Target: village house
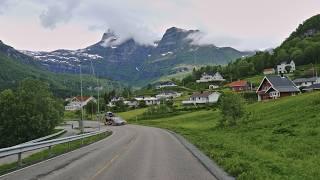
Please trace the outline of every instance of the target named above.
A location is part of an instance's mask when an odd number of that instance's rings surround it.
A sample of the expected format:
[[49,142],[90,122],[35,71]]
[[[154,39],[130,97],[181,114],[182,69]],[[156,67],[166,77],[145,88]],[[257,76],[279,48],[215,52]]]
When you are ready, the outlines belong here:
[[320,83],[316,83],[318,84],[313,84],[305,88],[303,88],[303,91],[310,91],[308,92],[313,91],[319,91],[320,89]]
[[121,97],[113,97],[110,102],[109,102],[107,106],[110,107],[115,107],[117,102],[121,101],[125,101],[125,98]]
[[96,104],[96,99],[94,97],[84,96],[81,98],[81,96],[76,96],[78,97],[68,98],[65,100],[69,102],[65,107],[65,110],[68,111],[72,111],[81,110],[81,108],[85,106],[91,101],[95,102]]
[[216,72],[213,76],[206,73],[203,73],[200,79],[196,81],[197,83],[210,82],[220,82],[225,81],[225,80],[219,72]]
[[175,98],[180,97],[182,93],[180,93],[173,91],[164,91],[156,95],[156,98],[161,99],[171,99]]
[[250,84],[245,80],[240,80],[232,82],[226,85],[230,88],[231,88],[231,90],[236,92],[247,91],[251,89]]
[[287,96],[293,96],[300,92],[300,91],[296,86],[288,77],[275,75],[268,75],[270,76],[265,76],[261,82],[256,92],[258,96],[258,101],[266,100],[271,99],[276,99]]
[[314,77],[310,77],[312,78],[300,78],[293,80],[293,81],[298,88],[302,87],[306,87],[311,86],[311,85],[320,83],[320,78]]
[[135,108],[138,107],[139,103],[138,101],[134,100],[126,100],[125,99],[124,104],[131,108]]
[[[290,61],[289,65],[287,62],[283,62],[279,65],[277,65],[277,70],[278,74],[282,74],[291,73],[295,71],[296,69],[294,61]],[[286,67],[290,67],[290,71],[288,73]]]
[[167,81],[169,82],[160,82],[156,87],[156,89],[160,89],[168,87],[176,87],[177,85],[173,82]]
[[135,100],[139,102],[142,101],[144,101],[147,106],[155,105],[159,105],[160,104],[160,100],[158,98],[154,97],[136,97]]
[[184,105],[193,105],[202,104],[217,103],[221,94],[222,93],[216,92],[196,92],[198,93],[194,93],[189,99],[190,100],[182,101],[183,106]]
[[273,68],[268,68],[263,70],[263,74],[266,75],[275,74],[275,69]]

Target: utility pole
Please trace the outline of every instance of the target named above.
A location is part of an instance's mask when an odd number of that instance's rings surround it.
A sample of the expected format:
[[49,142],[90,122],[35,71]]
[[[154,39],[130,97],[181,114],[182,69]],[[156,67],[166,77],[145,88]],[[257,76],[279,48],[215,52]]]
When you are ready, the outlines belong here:
[[80,88],[81,94],[81,118],[79,122],[79,126],[81,133],[84,133],[83,118],[84,113],[83,108],[83,89],[82,78],[82,74],[81,61],[80,64],[80,82],[81,90]]

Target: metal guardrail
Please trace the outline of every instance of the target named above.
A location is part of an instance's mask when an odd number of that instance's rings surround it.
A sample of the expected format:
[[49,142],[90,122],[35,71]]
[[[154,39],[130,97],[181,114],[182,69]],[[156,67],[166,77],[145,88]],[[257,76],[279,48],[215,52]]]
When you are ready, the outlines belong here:
[[61,138],[55,139],[39,142],[34,143],[30,143],[18,145],[11,147],[0,149],[0,158],[8,156],[17,154],[18,156],[18,166],[21,166],[22,164],[22,153],[35,150],[44,148],[48,147],[50,150],[52,146],[65,143],[71,142],[73,141],[82,139],[96,135],[107,132],[107,130],[102,130],[100,131],[96,131],[79,135],[72,136]]
[[66,130],[62,130],[58,132],[47,136],[36,139],[23,143],[22,143],[18,145],[14,145],[17,146],[27,144],[39,142],[52,138],[60,135],[66,132]]

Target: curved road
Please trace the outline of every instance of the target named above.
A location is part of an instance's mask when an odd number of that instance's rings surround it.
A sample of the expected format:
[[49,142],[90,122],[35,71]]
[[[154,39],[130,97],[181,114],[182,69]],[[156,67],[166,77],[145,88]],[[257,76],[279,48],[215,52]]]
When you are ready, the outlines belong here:
[[172,135],[168,132],[164,130],[156,128],[131,125],[117,127],[109,127],[114,132],[111,136],[101,141],[74,151],[12,173],[1,177],[0,179],[13,180],[34,180],[38,179],[55,180],[134,180],[208,180],[215,179],[205,167]]

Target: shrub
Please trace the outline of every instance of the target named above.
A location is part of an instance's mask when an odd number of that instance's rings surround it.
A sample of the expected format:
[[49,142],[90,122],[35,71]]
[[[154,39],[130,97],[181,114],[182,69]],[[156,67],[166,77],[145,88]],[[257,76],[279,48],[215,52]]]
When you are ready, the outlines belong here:
[[233,93],[229,93],[224,95],[221,97],[221,103],[220,108],[222,116],[219,123],[220,126],[229,125],[236,125],[239,120],[245,115],[245,101],[243,97],[237,94]]

